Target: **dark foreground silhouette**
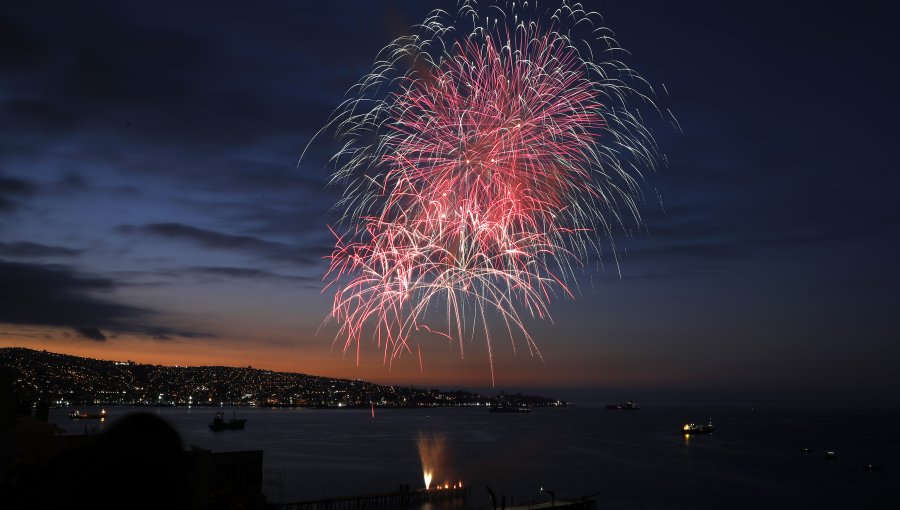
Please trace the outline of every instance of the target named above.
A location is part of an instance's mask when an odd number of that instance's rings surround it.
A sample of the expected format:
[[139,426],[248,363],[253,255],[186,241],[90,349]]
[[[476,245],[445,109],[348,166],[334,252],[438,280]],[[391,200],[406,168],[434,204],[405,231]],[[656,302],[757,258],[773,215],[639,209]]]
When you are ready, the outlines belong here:
[[17,451],[4,483],[4,508],[29,508],[52,509],[71,507],[98,509],[126,508],[151,509],[198,509],[265,508],[265,500],[261,493],[262,452],[240,452],[216,455],[204,450],[185,450],[180,436],[173,427],[155,415],[144,413],[134,413],[120,419],[101,434],[90,436],[68,436],[12,435],[19,440],[12,448]]

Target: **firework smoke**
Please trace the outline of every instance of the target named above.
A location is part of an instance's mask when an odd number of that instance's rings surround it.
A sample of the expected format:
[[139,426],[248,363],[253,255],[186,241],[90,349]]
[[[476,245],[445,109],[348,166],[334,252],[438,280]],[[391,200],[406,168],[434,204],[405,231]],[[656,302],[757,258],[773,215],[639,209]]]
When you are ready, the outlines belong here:
[[333,184],[346,190],[336,208],[342,218],[332,230],[337,238],[326,279],[335,292],[332,311],[345,352],[355,345],[358,363],[361,339],[371,337],[384,352],[385,364],[405,352],[422,354],[413,338],[418,332],[435,334],[458,344],[462,356],[465,338],[483,335],[487,345],[494,382],[492,344],[496,336],[523,341],[531,355],[541,356],[525,325],[528,319],[550,319],[549,304],[556,296],[574,296],[575,272],[606,245],[615,256],[613,232],[639,223],[642,172],[653,168],[657,159],[655,141],[642,122],[637,105],[653,108],[650,86],[618,59],[623,53],[595,13],[585,12],[578,3],[541,13],[526,4],[511,3],[504,9],[462,1],[455,17],[437,9],[411,35],[396,39],[379,53],[372,72],[355,85],[330,122],[343,148],[334,156]]

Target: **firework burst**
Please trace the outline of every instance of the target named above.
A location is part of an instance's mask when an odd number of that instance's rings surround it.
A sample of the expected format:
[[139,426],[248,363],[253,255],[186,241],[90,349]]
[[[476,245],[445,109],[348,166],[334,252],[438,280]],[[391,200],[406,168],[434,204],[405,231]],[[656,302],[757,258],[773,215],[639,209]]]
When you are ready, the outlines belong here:
[[455,16],[436,10],[409,36],[397,39],[379,53],[372,72],[354,86],[329,123],[343,146],[333,158],[335,169],[331,182],[346,190],[336,208],[342,218],[332,230],[337,238],[326,280],[335,293],[331,316],[339,325],[336,341],[358,353],[363,338],[372,338],[383,351],[385,364],[404,353],[422,353],[411,339],[419,332],[433,333],[458,344],[462,356],[466,339],[482,334],[487,343],[493,381],[492,343],[497,336],[525,343],[531,355],[541,356],[525,325],[530,318],[550,319],[549,304],[557,295],[573,296],[575,270],[608,245],[614,255],[613,232],[639,222],[641,172],[654,167],[657,156],[654,140],[642,122],[637,104],[654,108],[648,84],[616,58],[623,52],[596,15],[573,3],[543,14],[511,2],[506,9],[463,1]]

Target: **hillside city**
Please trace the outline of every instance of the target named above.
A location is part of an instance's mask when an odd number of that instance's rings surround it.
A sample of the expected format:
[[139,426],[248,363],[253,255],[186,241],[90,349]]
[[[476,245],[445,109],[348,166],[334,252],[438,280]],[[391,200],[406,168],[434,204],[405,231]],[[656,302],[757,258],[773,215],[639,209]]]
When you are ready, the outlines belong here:
[[315,407],[320,408],[389,407],[441,407],[505,405],[538,407],[565,406],[566,402],[551,398],[518,394],[500,394],[490,397],[464,390],[448,391],[401,386],[380,385],[361,380],[337,379],[297,373],[277,372],[248,367],[202,366],[187,367],[140,364],[132,361],[108,361],[22,348],[0,348],[0,367],[12,380],[18,402],[45,402],[55,405],[217,406]]

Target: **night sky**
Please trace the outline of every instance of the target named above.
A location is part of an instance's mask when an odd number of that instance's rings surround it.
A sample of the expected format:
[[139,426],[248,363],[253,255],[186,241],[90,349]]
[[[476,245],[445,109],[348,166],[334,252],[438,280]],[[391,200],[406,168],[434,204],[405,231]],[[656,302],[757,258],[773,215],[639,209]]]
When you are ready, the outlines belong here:
[[[332,240],[328,212],[341,190],[325,188],[334,139],[322,136],[298,166],[299,155],[354,82],[367,72],[378,50],[424,17],[433,6],[455,11],[455,2],[297,2],[246,3],[190,2],[4,2],[0,15],[0,344],[151,363],[239,365],[430,387],[486,387],[491,380],[483,341],[466,346],[466,357],[438,337],[423,345],[423,372],[414,356],[402,357],[388,370],[375,343],[364,345],[361,363],[333,348],[334,327],[317,332],[329,310],[331,295],[320,291]],[[898,12],[887,2],[610,2],[585,3],[602,14],[631,56],[625,60],[655,86],[659,104],[674,111],[681,133],[662,119],[648,120],[669,163],[648,176],[642,210],[645,229],[618,233],[620,274],[610,256],[583,271],[576,301],[560,299],[552,304],[554,323],[531,323],[544,362],[499,341],[494,350],[498,388],[564,388],[662,398],[897,399],[900,394],[900,269],[900,214],[898,210]]]

